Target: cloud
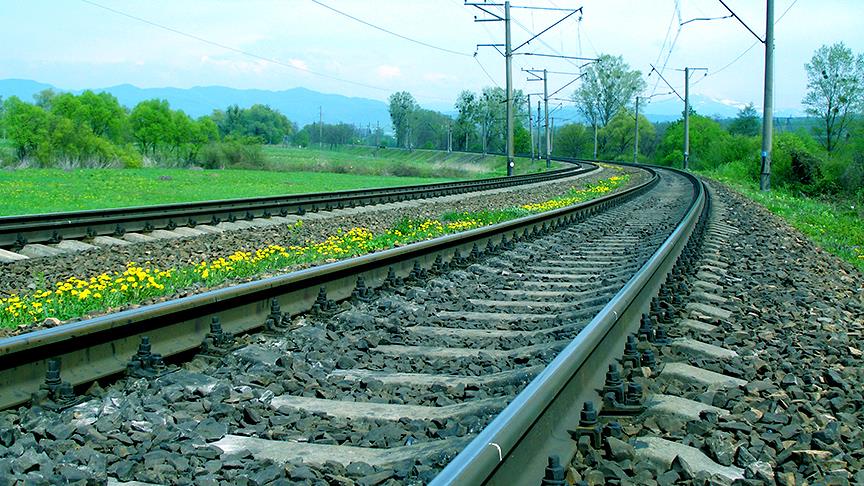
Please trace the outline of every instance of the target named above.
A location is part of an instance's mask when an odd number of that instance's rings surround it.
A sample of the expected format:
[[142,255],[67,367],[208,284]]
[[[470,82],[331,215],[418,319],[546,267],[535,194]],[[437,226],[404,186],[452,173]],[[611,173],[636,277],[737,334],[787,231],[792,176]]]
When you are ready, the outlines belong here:
[[456,79],[454,76],[443,73],[437,72],[432,72],[424,74],[423,78],[428,81],[435,82],[439,82],[452,81]]
[[392,78],[396,77],[401,76],[401,70],[398,66],[384,65],[380,65],[377,69],[377,73],[379,77],[384,78]]
[[290,65],[301,70],[307,71],[309,70],[308,66],[306,62],[300,59],[290,59],[289,61]]

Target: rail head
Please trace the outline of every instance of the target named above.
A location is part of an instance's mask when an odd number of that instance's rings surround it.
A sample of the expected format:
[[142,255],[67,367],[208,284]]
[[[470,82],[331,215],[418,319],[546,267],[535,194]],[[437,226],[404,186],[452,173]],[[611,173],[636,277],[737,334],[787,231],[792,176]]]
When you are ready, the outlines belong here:
[[[389,267],[408,273],[415,262],[428,267],[438,254],[448,258],[469,253],[473,244],[484,245],[500,243],[505,236],[509,238],[549,225],[560,223],[633,197],[657,183],[657,177],[653,170],[645,169],[652,177],[637,186],[584,203],[404,246],[208,292],[7,338],[0,340],[0,408],[21,403],[30,395],[23,385],[12,397],[4,392],[25,374],[28,385],[39,384],[47,359],[62,356],[64,373],[71,372],[77,385],[99,377],[92,362],[97,357],[115,367],[114,372],[121,371],[139,337],[148,334],[152,337],[154,351],[169,356],[197,348],[206,332],[211,316],[222,315],[222,326],[228,330],[232,325],[226,315],[239,322],[231,332],[241,332],[262,327],[268,314],[270,300],[279,297],[283,310],[294,305],[293,314],[307,310],[319,288],[327,285],[327,292],[337,298],[349,297],[358,276],[363,274],[368,286],[375,281],[381,282]],[[166,344],[155,337],[159,332],[167,336],[174,326],[186,326],[187,339]],[[171,350],[157,349],[161,346],[171,346]]]
[[[577,407],[585,401],[596,401],[599,397],[596,384],[598,372],[601,376],[606,368],[602,363],[609,363],[623,348],[623,340],[633,327],[632,318],[638,319],[681,251],[707,203],[707,191],[699,179],[685,172],[673,170],[693,183],[694,191],[690,206],[680,222],[660,247],[625,285],[589,323],[523,391],[461,452],[452,460],[430,484],[434,486],[472,484],[532,484],[540,481],[547,456],[565,451],[568,460],[576,446],[565,429],[567,425],[575,426],[573,407]],[[593,375],[581,378],[580,373]]]

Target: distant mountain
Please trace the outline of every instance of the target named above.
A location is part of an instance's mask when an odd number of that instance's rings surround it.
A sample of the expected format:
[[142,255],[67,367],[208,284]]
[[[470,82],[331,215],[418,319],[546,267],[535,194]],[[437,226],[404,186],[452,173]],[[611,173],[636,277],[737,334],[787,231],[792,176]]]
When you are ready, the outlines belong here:
[[[186,89],[176,88],[141,88],[127,84],[109,87],[92,89],[97,92],[107,92],[117,97],[121,104],[131,108],[141,101],[155,98],[168,100],[172,108],[181,110],[194,117],[210,114],[214,109],[223,109],[232,104],[248,107],[254,104],[264,104],[278,110],[301,127],[319,120],[319,106],[322,110],[325,123],[347,122],[364,126],[368,124],[374,126],[378,123],[388,131],[390,127],[388,105],[381,101],[321,93],[303,88],[275,91],[252,89],[237,89],[218,86],[196,87]],[[0,81],[0,97],[16,96],[26,101],[32,101],[34,95],[45,89],[51,88],[57,91],[68,91],[78,94],[83,90],[68,90],[29,80],[8,79]]]

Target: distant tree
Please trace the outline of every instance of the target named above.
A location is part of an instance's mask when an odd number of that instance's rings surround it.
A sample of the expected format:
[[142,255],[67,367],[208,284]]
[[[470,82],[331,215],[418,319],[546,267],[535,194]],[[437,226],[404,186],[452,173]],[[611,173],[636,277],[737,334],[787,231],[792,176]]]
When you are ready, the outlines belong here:
[[51,115],[40,107],[21,101],[18,97],[12,96],[4,101],[4,125],[7,136],[15,150],[18,159],[24,159],[36,155],[37,151],[48,141],[51,125]]
[[583,125],[578,123],[568,123],[556,130],[553,148],[553,154],[568,157],[582,157],[588,155],[591,150],[593,142],[593,133]]
[[160,145],[169,144],[176,138],[174,134],[174,118],[168,102],[164,100],[144,100],[134,107],[130,114],[130,124],[132,135],[142,154],[155,156]]
[[585,68],[581,86],[575,91],[572,97],[580,114],[592,126],[605,127],[621,109],[628,108],[638,93],[645,89],[645,84],[640,71],[631,69],[623,60],[623,56],[613,56],[604,53],[596,61]]
[[419,108],[418,104],[412,95],[406,91],[400,91],[392,94],[389,98],[389,112],[396,136],[397,143],[400,147],[409,148],[408,133],[410,129],[410,125],[413,112]]
[[[632,161],[635,137],[635,121],[633,112],[622,109],[612,119],[598,134],[598,154],[601,159],[612,160],[621,160]],[[639,121],[640,149],[645,149],[641,142],[653,140],[655,133],[654,125],[645,117],[640,114]]]
[[739,111],[736,117],[731,123],[728,128],[729,132],[735,135],[754,136],[758,135],[761,128],[761,123],[759,115],[754,106],[753,103],[749,103]]
[[411,121],[411,145],[420,148],[446,150],[447,146],[447,139],[448,127],[452,122],[451,118],[436,111],[421,108],[414,111]]
[[51,88],[47,88],[33,95],[35,105],[46,110],[50,110],[52,101],[58,96],[58,93]]
[[476,93],[464,89],[458,96],[455,105],[458,114],[454,126],[454,146],[462,148],[462,150],[470,150],[469,146],[471,138],[475,137],[477,124],[479,121],[481,108]]
[[856,55],[841,42],[830,46],[824,45],[816,50],[810,62],[805,65],[808,81],[808,90],[802,102],[806,107],[806,113],[820,119],[821,125],[816,132],[826,150],[831,152],[839,145],[848,131],[849,125],[856,113],[860,113],[864,107],[864,55],[860,54]]

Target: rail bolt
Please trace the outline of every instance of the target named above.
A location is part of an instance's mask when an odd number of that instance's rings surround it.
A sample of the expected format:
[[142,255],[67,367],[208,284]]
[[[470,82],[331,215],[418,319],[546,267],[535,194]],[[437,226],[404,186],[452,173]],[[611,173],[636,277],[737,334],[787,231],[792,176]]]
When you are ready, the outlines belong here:
[[566,473],[560,462],[560,457],[556,455],[552,455],[548,457],[547,467],[545,469],[544,477],[541,482],[541,486],[562,486],[566,485]]

